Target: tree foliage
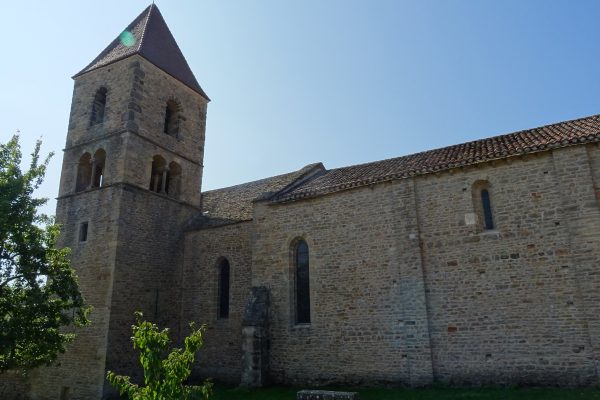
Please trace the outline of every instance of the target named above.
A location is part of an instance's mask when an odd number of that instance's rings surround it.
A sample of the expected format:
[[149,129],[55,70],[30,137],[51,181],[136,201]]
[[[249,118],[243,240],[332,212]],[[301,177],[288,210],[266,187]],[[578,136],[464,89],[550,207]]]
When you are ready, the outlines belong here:
[[188,386],[183,384],[191,372],[191,365],[194,361],[195,355],[203,345],[203,334],[205,325],[196,330],[194,324],[190,324],[192,332],[185,340],[184,349],[176,348],[164,359],[162,358],[170,342],[168,328],[160,331],[156,325],[146,321],[142,321],[143,315],[136,312],[137,324],[132,326],[134,335],[132,339],[134,347],[140,351],[140,361],[142,365],[144,374],[144,387],[131,383],[130,377],[117,375],[110,371],[106,374],[108,382],[118,389],[121,395],[125,395],[131,400],[177,400],[208,399],[212,392],[212,382],[206,381],[200,386]]
[[78,288],[77,279],[68,259],[69,248],[55,248],[60,229],[49,216],[38,213],[38,208],[46,203],[47,199],[33,197],[34,192],[42,183],[52,152],[40,164],[40,153],[41,141],[37,141],[28,171],[21,171],[22,154],[17,134],[5,144],[0,143],[0,372],[9,369],[24,369],[51,363],[74,337],[73,332],[64,332],[64,327],[71,325],[82,325],[88,323],[87,315],[89,311]]

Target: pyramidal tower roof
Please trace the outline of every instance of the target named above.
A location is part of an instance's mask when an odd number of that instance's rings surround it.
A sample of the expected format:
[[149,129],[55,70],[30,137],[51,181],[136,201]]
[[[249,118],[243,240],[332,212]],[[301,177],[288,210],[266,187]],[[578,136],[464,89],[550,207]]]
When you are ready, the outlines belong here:
[[151,4],[116,38],[88,65],[81,71],[75,75],[75,77],[133,55],[138,54],[156,66],[197,92],[209,101],[209,98],[201,88],[177,44],[158,8],[155,4]]

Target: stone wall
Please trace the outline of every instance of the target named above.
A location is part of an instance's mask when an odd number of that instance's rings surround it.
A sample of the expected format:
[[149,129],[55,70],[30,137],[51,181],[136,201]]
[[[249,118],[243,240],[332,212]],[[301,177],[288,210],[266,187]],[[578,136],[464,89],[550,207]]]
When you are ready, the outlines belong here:
[[[390,382],[418,385],[436,381],[457,384],[492,384],[507,383],[585,385],[597,382],[599,282],[595,270],[600,261],[600,225],[598,198],[600,151],[596,145],[572,147],[460,169],[346,191],[308,200],[279,204],[258,203],[255,207],[252,286],[266,285],[272,293],[271,347],[271,379],[285,383]],[[311,325],[295,325],[292,243],[299,237],[307,241],[310,249]],[[495,229],[484,231],[480,199],[474,191],[484,181],[490,192]]]
[[[120,197],[115,187],[110,186],[74,195],[59,198],[57,205],[57,219],[62,225],[62,234],[58,245],[71,247],[72,264],[78,274],[80,289],[86,300],[93,308],[90,318],[92,324],[77,331],[77,339],[67,347],[67,352],[52,366],[37,369],[31,373],[31,397],[35,399],[58,399],[63,390],[70,390],[71,399],[87,399],[100,398],[104,380],[104,370],[107,345],[107,334],[110,315],[110,309],[116,248],[118,244],[118,224],[120,204]],[[88,222],[87,242],[79,241],[79,230],[81,222]]]
[[[581,289],[582,297],[586,305],[586,314],[588,321],[589,333],[593,348],[596,373],[600,383],[600,313],[597,311],[600,304],[600,276],[597,272],[599,261],[586,263],[582,273],[581,281],[582,285]],[[596,208],[592,206],[591,194],[587,192],[585,197],[582,198],[579,204],[588,215],[582,214],[581,216],[585,218],[585,225],[590,228],[587,232],[581,232],[581,237],[577,239],[587,242],[586,247],[588,247],[586,253],[593,251],[598,261],[598,254],[597,253],[600,248],[598,231],[600,230],[597,226],[599,220],[597,215],[593,215],[600,209],[600,144],[587,146],[589,161],[591,169]],[[595,221],[596,226],[593,226]]]
[[27,378],[23,376],[16,372],[8,371],[0,374],[0,398],[4,400],[22,400],[26,399],[26,395],[30,389],[30,384]]
[[[578,165],[585,164],[585,147],[581,146],[483,165],[478,167],[425,176],[416,180],[418,212],[422,239],[435,379],[446,383],[471,384],[525,383],[532,384],[591,384],[595,379],[584,305],[581,300],[579,266],[575,259],[582,251],[571,247],[573,233],[565,193],[570,192],[580,194],[591,191],[591,181],[576,177]],[[488,181],[496,230],[484,232],[479,224],[468,225],[469,215],[475,212],[471,190],[473,183],[479,180]],[[558,166],[557,159],[561,159],[569,165]]]
[[[127,185],[122,188],[121,208],[118,223],[118,246],[115,259],[114,282],[112,292],[111,311],[106,362],[106,369],[121,374],[134,375],[141,383],[141,367],[139,363],[139,353],[133,350],[131,339],[132,333],[131,326],[135,322],[134,311],[144,312],[144,319],[157,323],[160,328],[169,328],[174,345],[178,345],[180,331],[179,320],[184,238],[183,227],[198,210],[177,202],[168,197]],[[111,389],[105,386],[105,393],[111,393]]]
[[[302,384],[358,383],[400,383],[416,385],[431,383],[431,360],[424,288],[419,245],[416,236],[417,225],[412,181],[405,180],[366,187],[308,200],[283,204],[260,203],[255,205],[252,286],[267,286],[271,292],[271,377],[275,382]],[[300,237],[309,245],[311,323],[296,325],[294,314],[294,269],[292,265],[293,244]]]
[[[241,343],[242,321],[246,299],[250,292],[251,280],[251,242],[253,225],[250,221],[197,231],[188,232],[185,237],[184,279],[182,287],[183,293],[182,325],[192,321],[207,325],[204,346],[198,356],[193,372],[194,378],[209,377],[233,383],[239,383],[241,371]],[[223,258],[228,259],[230,266],[230,302],[229,319],[218,319],[218,263]]]

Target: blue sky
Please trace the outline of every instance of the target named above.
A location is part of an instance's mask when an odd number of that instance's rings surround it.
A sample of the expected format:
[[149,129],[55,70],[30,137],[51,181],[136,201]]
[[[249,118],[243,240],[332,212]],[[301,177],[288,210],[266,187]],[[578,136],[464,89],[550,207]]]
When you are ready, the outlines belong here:
[[[383,159],[598,113],[600,84],[600,54],[598,50],[600,1],[473,1],[329,0],[281,1],[215,0],[189,1],[156,1],[196,77],[212,100],[208,109],[203,190],[218,188],[295,170],[318,160],[330,168]],[[50,2],[21,0],[4,3],[0,20],[3,56],[0,65],[0,141],[4,142],[19,128],[25,153],[30,152],[37,137],[43,136],[44,151],[56,151],[40,195],[52,198],[44,212],[54,212],[72,92],[71,76],[84,67],[150,3],[136,0],[71,1],[57,0]]]

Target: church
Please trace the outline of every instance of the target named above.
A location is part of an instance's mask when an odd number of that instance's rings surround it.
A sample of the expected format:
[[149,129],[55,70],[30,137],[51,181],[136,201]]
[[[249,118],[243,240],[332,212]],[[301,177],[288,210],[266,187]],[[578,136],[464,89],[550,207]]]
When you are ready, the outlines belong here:
[[594,385],[600,382],[600,114],[391,159],[333,169],[317,162],[286,174],[215,190],[201,192],[208,98],[184,58],[156,4],[145,9],[96,59],[76,74],[57,205],[57,221],[64,225],[60,245],[69,247],[82,292],[93,309],[90,326],[80,329],[76,340],[54,365],[33,371],[26,380],[9,383],[7,376],[0,377],[0,385],[35,399],[106,399],[116,395],[105,379],[107,370],[139,377],[140,368],[130,340],[135,311],[142,311],[146,319],[168,328],[177,345],[189,331],[188,323],[206,324],[205,343],[193,367],[192,377],[257,387],[276,383],[311,387],[331,384],[421,386],[439,383],[454,385]]

